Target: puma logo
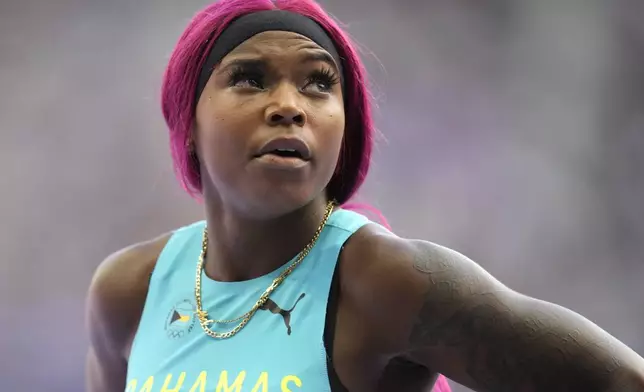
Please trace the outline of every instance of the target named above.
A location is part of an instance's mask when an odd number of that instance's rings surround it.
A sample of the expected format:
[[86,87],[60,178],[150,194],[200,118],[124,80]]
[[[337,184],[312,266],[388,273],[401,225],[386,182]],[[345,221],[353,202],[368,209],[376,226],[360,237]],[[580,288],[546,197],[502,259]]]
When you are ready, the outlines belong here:
[[305,297],[305,293],[301,293],[292,308],[287,310],[282,309],[273,301],[270,298],[258,309],[263,310],[267,310],[274,314],[278,314],[282,316],[287,329],[287,334],[290,335],[291,331],[290,321],[292,312],[295,308],[300,300]]

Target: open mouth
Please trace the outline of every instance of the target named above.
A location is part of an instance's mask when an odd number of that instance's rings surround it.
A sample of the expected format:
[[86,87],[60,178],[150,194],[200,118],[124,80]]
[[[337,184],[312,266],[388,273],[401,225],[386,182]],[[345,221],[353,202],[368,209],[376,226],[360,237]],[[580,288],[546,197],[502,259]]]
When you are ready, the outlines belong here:
[[264,163],[272,162],[272,164],[291,166],[295,165],[299,167],[303,163],[308,163],[311,159],[311,151],[306,143],[302,139],[295,137],[279,137],[269,141],[261,148],[259,150],[255,158],[261,159]]
[[292,148],[289,146],[272,146],[272,148],[266,148],[255,157],[255,162],[265,169],[277,170],[281,172],[299,172],[310,164],[310,156],[306,147],[303,149],[297,145]]
[[294,149],[285,149],[279,148],[281,149],[275,149],[267,152],[261,155],[273,155],[284,158],[295,158],[303,160],[305,160],[302,154],[298,151]]

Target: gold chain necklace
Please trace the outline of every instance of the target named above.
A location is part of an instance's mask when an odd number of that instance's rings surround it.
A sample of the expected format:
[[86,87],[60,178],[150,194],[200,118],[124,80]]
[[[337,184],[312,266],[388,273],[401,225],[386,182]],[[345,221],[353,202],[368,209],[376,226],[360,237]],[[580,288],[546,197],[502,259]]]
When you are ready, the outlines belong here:
[[[271,294],[293,271],[304,259],[315,245],[335,206],[334,202],[328,202],[326,209],[325,214],[312,239],[298,255],[295,261],[284,270],[271,284],[260,297],[251,310],[239,317],[227,320],[216,320],[208,318],[208,313],[202,309],[201,288],[201,278],[208,246],[207,227],[204,228],[202,242],[202,247],[197,266],[195,291],[196,307],[197,307],[196,314],[202,328],[208,336],[219,339],[227,339],[237,334],[250,320],[257,310],[261,308],[269,298]],[[211,324],[228,324],[240,321],[238,325],[228,332],[222,333],[213,331],[210,327]]]

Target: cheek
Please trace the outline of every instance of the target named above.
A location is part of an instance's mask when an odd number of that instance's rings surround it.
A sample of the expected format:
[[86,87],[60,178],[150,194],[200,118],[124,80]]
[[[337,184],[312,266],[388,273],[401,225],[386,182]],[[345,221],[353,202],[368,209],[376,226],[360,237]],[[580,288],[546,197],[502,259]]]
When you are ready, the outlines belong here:
[[334,166],[337,161],[340,152],[345,130],[345,118],[343,110],[335,110],[319,114],[316,118],[317,123],[314,129],[320,130],[317,136],[318,141],[321,151],[324,155]]
[[339,118],[333,121],[333,131],[330,136],[332,146],[330,146],[333,150],[335,155],[334,158],[335,158],[334,162],[336,162],[340,159],[339,154],[340,154],[345,134],[345,125],[344,116],[341,117],[343,118]]
[[197,113],[197,131],[196,137],[203,163],[208,167],[212,163],[224,165],[228,162],[233,162],[240,159],[246,151],[248,138],[244,131],[252,129],[252,117],[244,109],[244,105],[236,105],[232,106],[224,100],[219,100],[217,105],[212,104],[213,100],[203,107],[202,111]]

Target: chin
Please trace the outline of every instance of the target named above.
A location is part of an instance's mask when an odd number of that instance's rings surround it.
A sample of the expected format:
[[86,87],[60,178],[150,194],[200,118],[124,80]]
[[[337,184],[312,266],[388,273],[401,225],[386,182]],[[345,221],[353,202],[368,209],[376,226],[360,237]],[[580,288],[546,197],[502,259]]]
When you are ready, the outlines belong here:
[[[262,189],[255,189],[244,197],[245,201],[241,207],[245,215],[260,219],[270,219],[289,214],[308,205],[320,196],[324,196],[323,190],[316,191],[303,184],[272,184],[270,187]],[[243,198],[238,198],[237,203]]]
[[213,181],[212,190],[219,195],[224,208],[231,208],[240,214],[252,219],[272,219],[292,213],[314,202],[324,204],[326,200],[325,189],[328,182],[327,178],[332,176],[332,167],[327,175],[322,175],[310,171],[293,173],[277,171],[254,173],[257,168],[253,167],[252,175],[242,175],[226,179],[226,181]]

